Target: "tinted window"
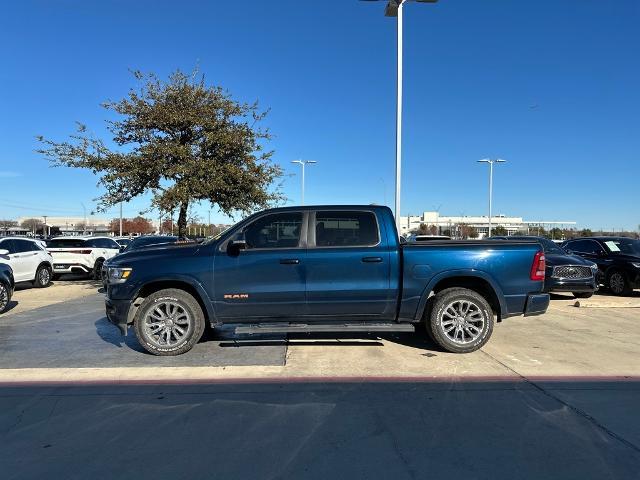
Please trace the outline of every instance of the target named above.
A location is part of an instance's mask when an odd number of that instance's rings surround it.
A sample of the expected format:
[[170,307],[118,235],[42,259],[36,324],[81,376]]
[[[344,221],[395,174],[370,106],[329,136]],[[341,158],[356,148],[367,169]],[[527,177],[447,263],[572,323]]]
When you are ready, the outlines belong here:
[[633,255],[640,255],[640,240],[638,240],[623,238],[625,239],[619,239],[605,240],[604,242],[608,250],[613,253],[621,253]]
[[21,253],[28,252],[32,251],[32,247],[33,243],[26,240],[15,239],[13,240],[14,248],[14,252],[12,253]]
[[15,250],[16,247],[14,245],[13,240],[9,239],[5,239],[1,241],[0,242],[0,249],[7,250],[9,251],[9,254],[16,253]]
[[50,248],[73,248],[84,247],[88,246],[86,241],[82,239],[54,239],[49,241],[47,246]]
[[572,251],[579,252],[579,253],[596,254],[602,252],[602,248],[598,244],[598,243],[592,240],[575,240],[577,241],[572,241],[567,244],[567,248]]
[[316,245],[321,247],[332,246],[367,246],[378,244],[378,227],[373,213],[367,212],[327,211],[318,211],[316,214],[315,229],[316,237]]
[[39,244],[33,241],[28,241],[29,245],[29,250],[32,251],[39,252],[43,250]]
[[302,226],[302,213],[280,213],[265,216],[258,219],[244,229],[244,235],[248,249],[257,248],[288,248],[297,247],[299,243]]
[[105,238],[103,239],[97,239],[98,243],[101,248],[114,249],[119,249],[120,247],[114,240]]

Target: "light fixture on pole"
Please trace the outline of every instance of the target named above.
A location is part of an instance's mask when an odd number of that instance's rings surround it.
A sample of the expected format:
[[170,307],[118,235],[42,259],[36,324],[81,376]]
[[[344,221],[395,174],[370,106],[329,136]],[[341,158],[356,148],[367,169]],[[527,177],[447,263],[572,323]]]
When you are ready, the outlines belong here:
[[314,164],[318,162],[314,160],[295,160],[290,163],[293,163],[300,164],[302,168],[301,177],[301,205],[304,205],[305,189],[305,168],[306,164]]
[[[401,197],[401,170],[402,148],[402,95],[403,91],[402,87],[403,83],[403,5],[408,2],[413,1],[420,3],[435,3],[439,0],[384,0],[388,2],[385,8],[385,17],[397,17],[397,83],[396,138],[396,170],[395,177],[396,181],[395,202],[395,217],[398,233],[400,233]],[[362,0],[365,1],[382,1],[380,0]]]
[[493,165],[499,163],[505,163],[507,160],[499,159],[494,160],[490,159],[483,159],[477,161],[480,163],[487,163],[490,165],[489,174],[489,211],[488,232],[488,236],[491,236],[492,226],[492,202],[493,180]]

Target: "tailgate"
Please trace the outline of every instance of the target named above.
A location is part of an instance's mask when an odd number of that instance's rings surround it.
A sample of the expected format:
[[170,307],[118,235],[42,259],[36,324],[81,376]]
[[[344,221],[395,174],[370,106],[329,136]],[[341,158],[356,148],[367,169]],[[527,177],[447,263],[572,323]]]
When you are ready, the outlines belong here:
[[83,249],[81,248],[48,248],[48,252],[52,255],[54,263],[75,263],[82,262],[89,258],[92,251],[90,248]]

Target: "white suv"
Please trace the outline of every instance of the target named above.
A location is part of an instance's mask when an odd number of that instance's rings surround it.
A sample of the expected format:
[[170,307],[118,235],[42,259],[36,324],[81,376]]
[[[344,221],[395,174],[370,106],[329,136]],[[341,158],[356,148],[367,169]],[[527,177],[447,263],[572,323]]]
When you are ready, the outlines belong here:
[[53,270],[54,278],[59,277],[60,274],[71,273],[83,273],[90,274],[96,279],[100,279],[102,264],[120,252],[120,246],[112,238],[106,237],[57,237],[48,242],[47,249],[53,257]]
[[0,238],[0,260],[10,265],[13,271],[15,282],[32,282],[35,287],[43,288],[49,286],[52,278],[52,266],[53,260],[50,254],[37,241],[25,238],[11,237]]

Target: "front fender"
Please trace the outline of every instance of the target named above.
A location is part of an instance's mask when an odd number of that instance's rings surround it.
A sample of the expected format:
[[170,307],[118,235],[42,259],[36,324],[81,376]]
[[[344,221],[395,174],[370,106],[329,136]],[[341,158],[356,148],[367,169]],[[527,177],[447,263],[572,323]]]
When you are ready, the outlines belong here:
[[[205,308],[207,317],[211,323],[215,323],[216,316],[213,308],[212,303],[206,290],[201,282],[195,278],[188,275],[178,274],[173,274],[171,275],[150,277],[138,282],[132,291],[131,300],[132,298],[132,307],[134,304],[133,299],[137,298],[143,288],[156,283],[166,283],[176,282],[186,284],[193,288],[201,298],[202,304]],[[129,318],[132,320],[136,313],[129,311]]]

